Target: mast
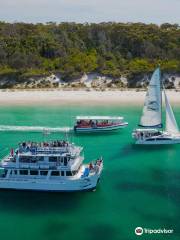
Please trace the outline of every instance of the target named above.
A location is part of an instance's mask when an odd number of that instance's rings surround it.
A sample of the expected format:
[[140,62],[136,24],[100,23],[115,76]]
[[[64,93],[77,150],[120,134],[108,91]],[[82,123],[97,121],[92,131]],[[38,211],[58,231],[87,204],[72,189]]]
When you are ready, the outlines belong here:
[[[159,64],[159,73],[160,77],[159,75],[160,80],[160,84],[161,96],[161,123],[162,123],[163,118],[162,113],[163,109],[162,102],[162,98],[163,84],[161,71],[160,66]],[[161,130],[162,128],[163,130],[163,124],[161,124]]]

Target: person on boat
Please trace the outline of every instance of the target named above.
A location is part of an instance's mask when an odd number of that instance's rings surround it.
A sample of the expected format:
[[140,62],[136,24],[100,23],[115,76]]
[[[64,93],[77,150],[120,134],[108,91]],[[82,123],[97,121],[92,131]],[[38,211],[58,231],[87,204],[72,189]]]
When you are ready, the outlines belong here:
[[93,127],[92,126],[92,120],[89,121],[89,126]]
[[96,127],[96,124],[93,120],[91,125],[92,127]]
[[10,152],[10,154],[13,158],[14,154],[14,149],[12,148]]
[[139,139],[140,138],[140,134],[141,133],[137,132],[135,134],[136,139]]
[[159,131],[156,133],[155,132],[155,136],[159,136],[163,134]]
[[74,126],[79,127],[80,127],[81,123],[81,120],[77,120],[79,121],[76,121],[76,125]]
[[26,150],[26,152],[29,152],[30,151],[30,147],[31,146],[27,145]]
[[94,169],[92,168],[94,168],[92,163],[89,164],[89,169],[92,170]]
[[96,161],[96,165],[99,166],[101,165],[102,161],[102,159],[97,159]]

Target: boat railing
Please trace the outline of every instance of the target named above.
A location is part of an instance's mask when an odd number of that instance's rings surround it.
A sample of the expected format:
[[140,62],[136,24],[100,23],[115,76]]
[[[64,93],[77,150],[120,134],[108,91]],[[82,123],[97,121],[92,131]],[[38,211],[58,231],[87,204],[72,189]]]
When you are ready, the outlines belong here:
[[22,151],[24,150],[19,151],[19,154],[26,154],[31,153],[32,155],[41,154],[58,154],[69,153],[73,152],[74,148],[71,146],[67,146],[65,147],[37,147],[31,148],[27,150]]
[[11,162],[5,162],[7,161],[3,162],[2,162],[0,166],[6,168],[14,168],[15,167],[15,163]]
[[0,163],[0,165],[6,164],[10,162],[12,162],[10,161],[14,158],[13,157],[9,155],[5,155],[7,156],[4,156]]
[[51,151],[56,152],[66,152],[72,148],[68,146],[66,147],[38,147],[36,151],[39,152],[43,151],[42,152],[46,151],[50,152],[48,151],[53,152]]
[[71,169],[71,164],[73,163],[65,165],[64,165],[58,162],[50,163],[34,163],[30,162],[30,163],[23,162],[19,162],[17,167],[17,163],[16,162],[12,162],[8,161],[9,162],[2,162],[0,166],[3,168],[10,169],[10,168],[14,169],[19,168],[32,170],[30,169],[47,169],[52,170],[59,169],[63,170],[67,169]]

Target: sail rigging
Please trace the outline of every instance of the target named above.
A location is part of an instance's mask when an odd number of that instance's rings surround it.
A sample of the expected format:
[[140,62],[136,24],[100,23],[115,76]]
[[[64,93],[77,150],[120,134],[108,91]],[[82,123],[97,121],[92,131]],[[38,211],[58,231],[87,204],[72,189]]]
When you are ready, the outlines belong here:
[[166,130],[168,133],[175,134],[179,134],[179,130],[178,127],[173,111],[171,106],[168,100],[167,96],[165,92],[165,89],[164,92],[165,101],[166,115]]
[[162,102],[161,83],[161,77],[160,68],[157,68],[154,72],[151,79],[146,96],[143,112],[140,122],[139,126],[144,127],[152,127],[161,128],[162,126]]

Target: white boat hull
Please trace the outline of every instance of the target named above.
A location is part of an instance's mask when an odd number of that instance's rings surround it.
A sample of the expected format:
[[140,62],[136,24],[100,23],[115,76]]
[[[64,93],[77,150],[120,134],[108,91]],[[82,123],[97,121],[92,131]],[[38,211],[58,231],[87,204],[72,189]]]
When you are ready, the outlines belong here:
[[169,145],[176,144],[180,144],[180,140],[178,141],[155,141],[157,142],[152,141],[146,142],[148,141],[143,141],[139,140],[138,142],[137,140],[135,144],[140,145]]
[[177,138],[169,138],[169,139],[166,137],[165,136],[163,140],[163,136],[161,139],[155,138],[140,139],[136,140],[135,144],[144,145],[167,145],[176,144],[180,144],[180,136],[179,138],[175,137]]
[[83,133],[98,132],[105,132],[112,131],[124,128],[129,124],[126,122],[124,123],[123,123],[111,126],[99,127],[82,128],[77,128],[79,127],[74,128],[74,131],[79,133]]
[[40,179],[15,179],[11,178],[5,179],[7,178],[0,178],[0,189],[18,190],[37,191],[43,191],[62,192],[66,192],[85,191],[89,191],[95,189],[100,178],[100,174],[92,176],[83,178],[82,178],[75,180],[45,180],[47,181]]

